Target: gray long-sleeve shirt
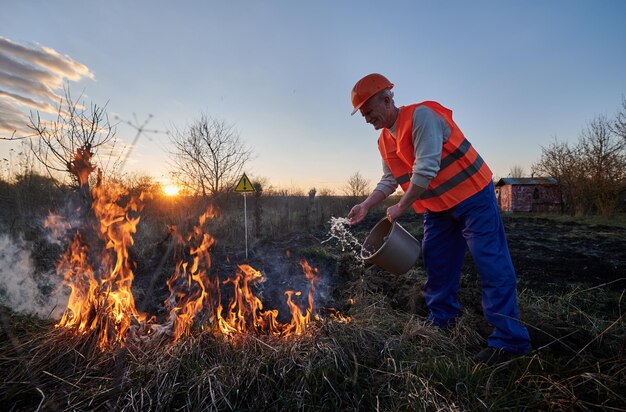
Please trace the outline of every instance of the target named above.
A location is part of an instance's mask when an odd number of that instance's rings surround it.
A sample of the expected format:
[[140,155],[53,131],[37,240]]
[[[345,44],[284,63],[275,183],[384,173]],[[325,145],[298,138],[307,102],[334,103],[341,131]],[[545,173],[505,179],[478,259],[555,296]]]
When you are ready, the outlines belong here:
[[[428,107],[426,106],[419,106],[414,110],[413,117],[413,122],[412,141],[414,149],[415,161],[412,168],[411,182],[416,185],[421,187],[426,188],[439,170],[443,145],[448,139],[451,133],[450,128],[445,119]],[[381,191],[387,196],[391,195],[396,189],[398,185],[389,168],[383,161],[383,175],[375,189]],[[395,139],[396,137],[396,125],[395,124],[388,130]]]

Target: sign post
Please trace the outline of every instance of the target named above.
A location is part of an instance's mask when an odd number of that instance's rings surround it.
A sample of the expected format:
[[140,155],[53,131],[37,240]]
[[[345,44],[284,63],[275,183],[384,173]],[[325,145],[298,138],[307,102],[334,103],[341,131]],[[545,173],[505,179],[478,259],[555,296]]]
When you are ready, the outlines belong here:
[[244,200],[244,221],[245,243],[245,255],[246,261],[248,258],[248,250],[247,219],[247,206],[246,201],[247,193],[256,192],[256,190],[244,172],[241,178],[235,188],[234,192],[242,193]]

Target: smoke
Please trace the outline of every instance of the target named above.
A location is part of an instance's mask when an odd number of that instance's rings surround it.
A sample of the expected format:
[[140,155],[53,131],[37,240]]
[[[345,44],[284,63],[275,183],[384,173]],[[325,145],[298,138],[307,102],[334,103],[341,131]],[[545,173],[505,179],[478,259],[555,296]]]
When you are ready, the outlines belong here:
[[20,239],[14,239],[6,234],[0,234],[0,304],[10,308],[14,312],[35,315],[41,317],[59,319],[66,307],[70,291],[62,285],[62,279],[53,272],[43,273],[36,273],[28,244]]
[[60,215],[51,212],[43,222],[43,227],[47,229],[46,235],[45,237],[48,243],[58,245],[66,244],[68,240],[67,238],[68,232],[81,226],[81,221],[76,217],[72,217],[68,219]]
[[[301,292],[301,296],[294,296],[293,301],[304,311],[307,305],[307,295],[311,286],[300,263],[301,258],[294,256],[289,252],[280,247],[261,247],[256,250],[257,257],[251,258],[249,264],[263,274],[264,280],[254,284],[253,288],[263,302],[265,309],[279,309],[279,321],[288,322],[290,313],[285,292],[289,290]],[[314,306],[314,313],[319,314],[321,308],[332,307],[336,304],[331,294],[332,280],[326,268],[319,267],[313,262],[308,262],[318,270],[318,276],[315,281]],[[222,266],[222,273],[234,273],[234,269],[228,270]]]

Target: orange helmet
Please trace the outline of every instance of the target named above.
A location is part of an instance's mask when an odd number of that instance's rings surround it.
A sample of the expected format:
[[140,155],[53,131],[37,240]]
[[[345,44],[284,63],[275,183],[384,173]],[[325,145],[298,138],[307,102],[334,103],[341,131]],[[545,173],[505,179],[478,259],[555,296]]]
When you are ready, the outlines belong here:
[[364,77],[357,82],[353,88],[351,98],[354,109],[351,114],[353,116],[366,101],[379,92],[385,89],[391,89],[394,85],[383,75],[377,73],[373,73]]

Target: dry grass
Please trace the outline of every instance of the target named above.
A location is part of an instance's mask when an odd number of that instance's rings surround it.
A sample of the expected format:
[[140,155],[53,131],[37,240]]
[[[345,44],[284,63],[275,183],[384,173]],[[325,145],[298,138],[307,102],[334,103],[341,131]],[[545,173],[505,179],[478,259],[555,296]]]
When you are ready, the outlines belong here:
[[[9,410],[118,410],[123,411],[214,410],[514,410],[526,408],[533,410],[623,410],[625,405],[626,362],[623,344],[625,324],[623,314],[613,319],[598,319],[598,314],[580,308],[591,292],[577,294],[567,293],[551,302],[537,300],[535,296],[523,295],[521,305],[528,309],[531,304],[544,316],[559,316],[575,307],[601,324],[586,345],[562,353],[540,348],[528,356],[497,367],[486,367],[472,363],[471,356],[483,342],[476,325],[480,317],[468,312],[452,330],[442,331],[426,323],[419,316],[392,309],[387,296],[370,289],[368,277],[380,275],[372,270],[363,270],[351,282],[345,293],[354,300],[349,312],[352,322],[344,323],[331,319],[319,321],[304,336],[285,338],[247,334],[226,338],[208,329],[173,344],[164,341],[148,345],[130,340],[124,348],[102,352],[98,349],[93,335],[75,336],[71,331],[54,328],[48,323],[5,313],[4,335],[0,349],[1,403]],[[608,286],[593,291],[608,292]],[[621,312],[621,297],[616,298]]]
[[[52,323],[0,309],[0,405],[7,411],[68,410],[84,411],[101,410],[133,411],[260,410],[424,410],[626,410],[626,326],[623,290],[614,283],[592,287],[576,285],[553,294],[541,294],[520,287],[520,309],[535,340],[535,352],[498,367],[477,366],[470,358],[485,344],[484,321],[480,312],[479,287],[464,279],[460,297],[467,311],[453,330],[442,331],[426,323],[418,310],[409,310],[398,303],[398,292],[406,285],[412,285],[406,296],[419,296],[420,269],[395,279],[373,267],[362,268],[349,253],[340,254],[331,244],[322,244],[308,252],[334,264],[342,286],[335,299],[352,319],[348,324],[330,318],[314,322],[312,328],[300,337],[279,338],[265,335],[243,334],[227,338],[210,329],[199,330],[178,342],[143,342],[130,339],[124,347],[100,352],[95,334],[75,335],[73,331],[55,328]],[[154,253],[167,231],[165,223],[183,224],[204,210],[205,204],[178,206],[166,203],[146,208],[135,251],[140,259]],[[261,233],[250,241],[301,231],[307,226],[304,213],[294,204],[285,204],[266,202]],[[224,244],[241,242],[239,213],[225,214],[222,226],[210,230]],[[309,211],[311,228],[347,209],[347,202],[326,203],[322,200]]]

